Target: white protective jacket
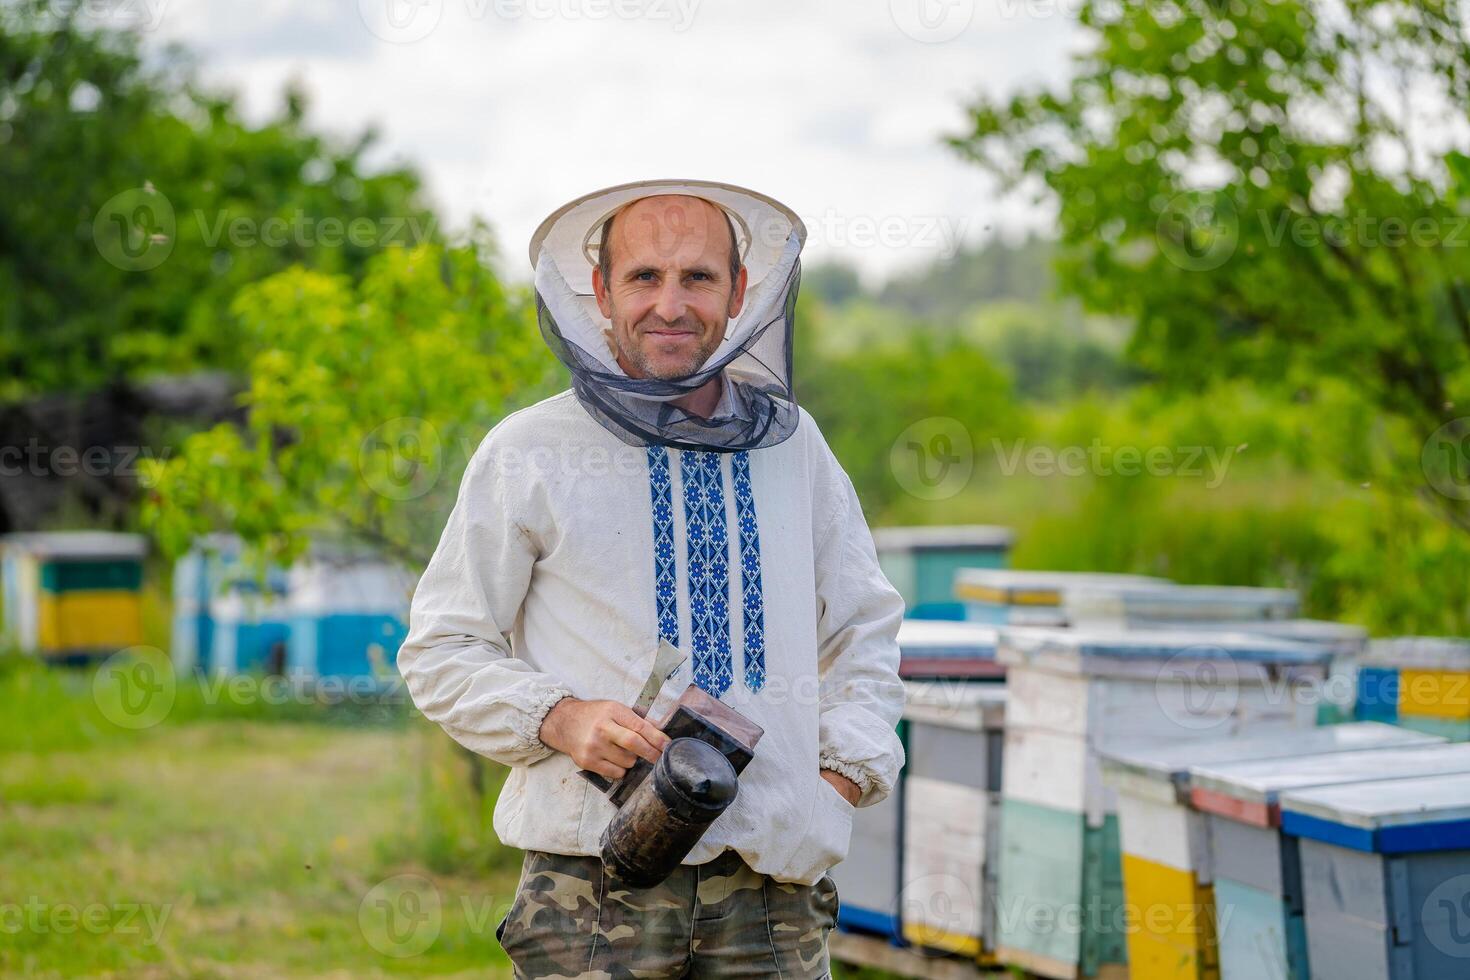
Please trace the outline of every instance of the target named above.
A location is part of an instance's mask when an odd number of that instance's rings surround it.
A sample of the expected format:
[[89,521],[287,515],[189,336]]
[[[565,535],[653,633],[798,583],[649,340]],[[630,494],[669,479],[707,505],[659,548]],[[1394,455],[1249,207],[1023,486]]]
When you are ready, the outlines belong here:
[[904,603],[879,569],[871,536],[851,482],[805,411],[793,436],[777,445],[744,453],[689,452],[626,445],[593,419],[568,391],[509,416],[486,436],[465,472],[455,507],[413,599],[409,633],[397,661],[417,707],[467,748],[513,768],[495,808],[494,829],[508,846],[565,854],[594,855],[614,807],[581,777],[571,759],[537,738],[545,714],[564,696],[632,702],[646,684],[661,634],[690,657],[665,685],[650,715],[655,718],[693,680],[765,728],[753,760],[741,776],[738,796],[685,861],[698,865],[733,847],[754,870],[785,881],[812,883],[846,855],[854,808],[818,775],[822,767],[840,772],[862,787],[861,807],[882,800],[895,785],[904,755],[894,729],[903,708],[896,635]]

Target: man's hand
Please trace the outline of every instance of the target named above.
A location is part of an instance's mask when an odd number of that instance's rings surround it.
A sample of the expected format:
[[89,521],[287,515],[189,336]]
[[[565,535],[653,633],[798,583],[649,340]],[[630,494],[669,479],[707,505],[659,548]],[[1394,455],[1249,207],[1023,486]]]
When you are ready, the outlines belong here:
[[849,803],[856,806],[862,794],[859,786],[851,780],[833,770],[827,769],[822,769],[819,774]]
[[539,737],[544,744],[571,757],[580,768],[592,771],[610,779],[619,779],[640,757],[654,763],[671,740],[661,731],[626,705],[608,700],[584,701],[568,697],[558,702],[547,714],[541,726]]

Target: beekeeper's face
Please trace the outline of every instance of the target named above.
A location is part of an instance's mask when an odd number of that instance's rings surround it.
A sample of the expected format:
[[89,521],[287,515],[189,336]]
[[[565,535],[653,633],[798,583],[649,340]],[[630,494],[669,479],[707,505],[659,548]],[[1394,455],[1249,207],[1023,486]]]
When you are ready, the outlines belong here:
[[738,315],[743,304],[747,277],[744,267],[736,268],[737,255],[728,217],[718,207],[696,197],[665,195],[638,200],[617,214],[602,238],[602,262],[593,272],[594,290],[599,309],[612,322],[612,339],[619,364],[630,377],[681,378],[697,371],[723,340],[729,319]]

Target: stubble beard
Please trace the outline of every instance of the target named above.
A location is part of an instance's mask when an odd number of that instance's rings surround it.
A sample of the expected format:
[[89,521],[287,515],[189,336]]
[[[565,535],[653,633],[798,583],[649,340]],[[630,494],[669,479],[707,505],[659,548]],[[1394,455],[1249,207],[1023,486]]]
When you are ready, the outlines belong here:
[[[655,327],[688,328],[684,318],[671,324],[659,319],[653,323],[649,322],[655,318],[646,318],[643,322],[635,326],[626,347],[620,338],[618,344],[619,352],[642,376],[664,380],[677,380],[694,374],[706,363],[717,345],[712,342],[713,333],[704,331],[703,324],[697,324],[698,332],[690,332],[701,339],[697,348],[685,362],[670,368],[666,360],[655,361],[647,356],[639,340],[646,335],[646,328]],[[621,338],[622,334],[615,331],[615,337]]]

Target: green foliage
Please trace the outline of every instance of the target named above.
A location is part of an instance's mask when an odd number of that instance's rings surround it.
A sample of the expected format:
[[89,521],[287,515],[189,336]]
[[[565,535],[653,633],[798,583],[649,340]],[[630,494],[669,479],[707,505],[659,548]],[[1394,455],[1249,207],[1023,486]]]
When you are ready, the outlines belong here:
[[802,404],[817,421],[827,441],[844,466],[867,510],[881,510],[902,493],[890,468],[889,449],[907,427],[930,417],[954,418],[972,432],[1008,431],[1017,415],[1006,378],[981,351],[956,338],[914,329],[898,314],[867,307],[867,312],[889,327],[872,331],[875,340],[847,351],[850,335],[839,339],[839,351],[824,350],[823,318],[809,315],[802,321],[810,334],[796,359],[797,387]]
[[308,130],[304,94],[291,90],[278,117],[254,129],[241,120],[232,96],[200,90],[182,54],[144,60],[136,35],[78,27],[80,6],[24,2],[0,6],[0,404],[52,389],[86,390],[114,378],[208,366],[239,369],[249,353],[226,310],[239,288],[295,263],[355,277],[381,248],[437,238],[434,220],[420,200],[418,177],[407,169],[367,175],[362,161],[376,140],[372,131],[343,146]]
[[251,361],[247,428],[224,425],[189,438],[172,459],[152,464],[145,475],[152,488],[143,516],[168,551],[179,552],[202,532],[229,529],[278,559],[297,554],[311,534],[358,540],[416,568],[426,564],[457,491],[460,476],[483,435],[503,414],[553,391],[552,361],[535,329],[533,312],[520,294],[504,290],[474,249],[389,250],[372,259],[362,283],[294,267],[242,291],[232,310],[257,353]]
[[1042,303],[1051,299],[1054,291],[1054,276],[1051,265],[1055,250],[1052,242],[1036,236],[1013,244],[1000,237],[993,237],[980,246],[961,249],[953,255],[894,277],[883,286],[877,297],[881,303],[925,319],[942,320],[963,316],[978,305],[1010,300],[1028,303]]
[[963,320],[961,330],[967,340],[986,354],[1009,375],[1017,396],[1028,401],[1054,401],[1097,392],[1121,390],[1140,380],[1140,373],[1125,362],[1122,353],[1128,327],[1120,321],[1084,316],[1074,304],[1004,301],[978,306]]
[[[1470,298],[1466,290],[1466,157],[1443,151],[1439,134],[1463,129],[1470,98],[1470,44],[1459,4],[1389,0],[1225,2],[1182,0],[1137,4],[1087,0],[1079,12],[1090,41],[1076,61],[1074,78],[1062,91],[1030,91],[1006,100],[978,99],[971,107],[971,127],[951,144],[1014,189],[1040,187],[1059,209],[1061,285],[1097,310],[1136,321],[1134,352],[1142,366],[1185,392],[1216,376],[1248,377],[1321,407],[1316,421],[1322,446],[1356,439],[1358,452],[1323,457],[1349,479],[1420,489],[1425,505],[1470,531],[1470,502],[1431,489],[1417,460],[1427,438],[1470,406]],[[1349,426],[1323,389],[1346,384],[1374,424]],[[1431,142],[1404,115],[1410,107],[1442,122]]]

